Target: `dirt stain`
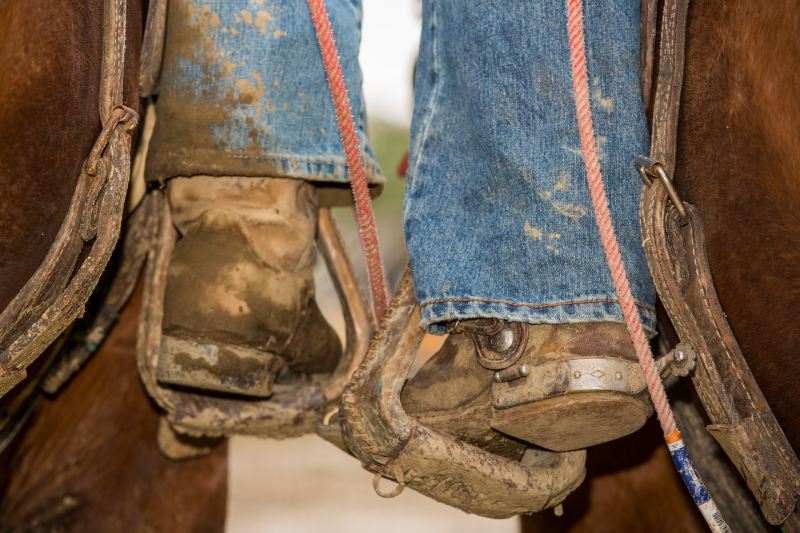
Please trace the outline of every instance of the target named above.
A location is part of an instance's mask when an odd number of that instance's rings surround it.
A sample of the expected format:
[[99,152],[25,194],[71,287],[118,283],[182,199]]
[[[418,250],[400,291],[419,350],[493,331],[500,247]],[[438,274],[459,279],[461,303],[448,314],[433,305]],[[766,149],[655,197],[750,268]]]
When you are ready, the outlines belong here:
[[573,220],[577,220],[586,215],[586,208],[577,204],[553,201],[551,205],[559,214]]
[[267,25],[268,23],[274,21],[273,17],[266,11],[260,10],[256,12],[255,22],[255,26],[261,34],[267,34],[268,30]]
[[560,255],[560,251],[556,245],[561,237],[560,233],[546,233],[540,228],[531,225],[529,221],[525,221],[523,231],[526,236],[534,239],[543,243],[543,247],[548,251],[556,255]]
[[545,244],[544,247],[547,250],[556,255],[560,255],[560,250],[554,246],[549,244]]
[[566,193],[572,188],[572,175],[568,169],[561,169],[555,177],[555,183],[551,189],[540,189],[536,191],[538,197],[549,204],[552,209],[557,213],[571,220],[576,220],[583,217],[587,212],[586,208],[578,204],[557,200],[559,193]]
[[247,9],[243,9],[240,13],[242,21],[246,24],[248,25],[252,25],[253,23],[253,18],[251,14]]
[[571,174],[565,169],[558,174],[558,180],[554,187],[553,186],[553,191],[560,192],[564,192],[568,191],[571,187]]
[[529,237],[531,237],[537,240],[541,241],[544,235],[541,229],[536,227],[531,226],[527,220],[524,225],[524,234]]
[[591,95],[591,101],[599,106],[603,110],[607,112],[612,112],[614,107],[614,103],[613,98],[609,97],[604,97],[600,88],[600,82],[599,78],[595,78],[593,81],[594,88]]
[[262,109],[260,103],[264,93],[263,81],[260,75],[253,70],[250,74],[251,78],[255,81],[255,85],[250,79],[244,78],[236,79],[235,84],[239,93],[239,103],[255,106],[259,115]]

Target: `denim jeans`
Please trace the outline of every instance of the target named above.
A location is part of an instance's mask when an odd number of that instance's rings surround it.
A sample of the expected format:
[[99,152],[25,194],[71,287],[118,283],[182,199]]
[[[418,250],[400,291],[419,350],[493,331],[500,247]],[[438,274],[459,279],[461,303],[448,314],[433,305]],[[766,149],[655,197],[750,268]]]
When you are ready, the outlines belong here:
[[[595,224],[578,138],[569,59],[565,0],[510,0],[502,1],[425,0],[404,211],[406,239],[424,326],[436,333],[444,330],[443,322],[489,316],[533,323],[623,321]],[[158,110],[159,121],[153,142],[156,158],[147,170],[158,179],[176,175],[209,174],[283,176],[331,182],[346,181],[342,152],[319,51],[305,0],[258,1],[172,0]],[[639,178],[632,165],[635,155],[648,152],[647,129],[639,90],[639,0],[593,0],[585,4],[586,41],[593,114],[608,199],[632,288],[646,327],[653,330],[655,294],[644,257],[638,221]],[[363,132],[365,117],[357,55],[361,15],[360,0],[327,0],[370,177],[378,181],[381,176]],[[195,129],[202,132],[193,146],[186,146],[186,135]],[[192,115],[199,108],[212,118]]]
[[[405,233],[424,325],[433,326],[448,320],[493,317],[536,323],[623,321],[597,231],[582,159],[572,92],[565,0],[511,0],[501,3],[484,1],[430,0],[423,3],[423,16],[405,205]],[[640,94],[639,59],[639,0],[590,0],[584,6],[591,107],[608,198],[624,261],[645,326],[654,330],[654,291],[643,253],[638,218],[638,202],[641,183],[633,167],[634,156],[648,151],[647,125]]]
[[[347,173],[332,102],[315,33],[305,0],[169,0],[164,58],[158,90],[157,119],[146,170],[148,181],[162,181],[177,176],[210,175],[299,178],[321,182],[347,184]],[[370,183],[381,183],[383,178],[365,134],[365,111],[361,88],[362,79],[357,59],[361,27],[361,0],[338,0],[329,4],[329,16],[335,33],[364,157],[366,174]]]

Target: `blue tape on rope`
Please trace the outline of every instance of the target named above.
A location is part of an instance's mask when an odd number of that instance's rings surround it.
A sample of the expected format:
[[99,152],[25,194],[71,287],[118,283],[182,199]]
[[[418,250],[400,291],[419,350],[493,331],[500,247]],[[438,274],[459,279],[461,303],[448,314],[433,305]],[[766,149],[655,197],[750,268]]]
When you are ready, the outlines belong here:
[[682,440],[676,442],[668,445],[674,462],[680,474],[694,501],[698,506],[703,504],[710,500],[710,496],[698,474],[690,458],[687,450]]
[[730,529],[704,485],[690,457],[682,439],[667,444],[677,469],[698,508],[704,517],[711,530],[716,533],[730,533]]

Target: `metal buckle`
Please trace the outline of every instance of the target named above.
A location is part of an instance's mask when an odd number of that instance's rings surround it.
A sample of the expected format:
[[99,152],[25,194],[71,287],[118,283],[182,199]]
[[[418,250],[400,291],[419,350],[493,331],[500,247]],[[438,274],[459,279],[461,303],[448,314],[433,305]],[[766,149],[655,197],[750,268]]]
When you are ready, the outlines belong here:
[[680,217],[681,222],[686,223],[688,219],[687,211],[684,203],[675,189],[671,178],[667,173],[662,163],[645,156],[640,156],[635,157],[635,166],[645,186],[650,187],[654,182],[654,178],[658,178],[661,183],[665,186],[667,193]]

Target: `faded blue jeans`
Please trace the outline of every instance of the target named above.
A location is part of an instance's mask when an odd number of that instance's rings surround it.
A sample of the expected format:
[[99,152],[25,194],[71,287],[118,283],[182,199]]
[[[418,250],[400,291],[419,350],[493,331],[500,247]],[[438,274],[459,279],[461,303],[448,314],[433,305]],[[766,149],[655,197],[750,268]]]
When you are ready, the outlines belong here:
[[[511,0],[501,1],[425,0],[411,135],[410,163],[404,210],[406,239],[425,328],[441,333],[447,321],[484,317],[539,323],[623,321],[596,228],[578,140],[568,48],[565,0]],[[157,133],[152,145],[164,154],[157,168],[147,168],[158,180],[192,173],[291,177],[337,183],[345,179],[343,156],[321,59],[305,0],[171,0],[166,58],[158,110],[160,116],[179,116],[181,102],[201,106],[215,101],[221,112],[211,124],[190,124],[206,131],[190,157],[181,151],[186,144],[180,133]],[[639,0],[591,0],[584,5],[588,65],[593,117],[611,212],[634,295],[646,327],[653,331],[655,294],[643,254],[638,219],[639,179],[632,165],[635,155],[648,152],[647,129],[639,90]],[[381,180],[364,132],[365,117],[357,57],[361,19],[360,0],[327,0],[371,179]],[[170,53],[171,30],[187,43]]]
[[[477,317],[494,317],[536,323],[623,321],[596,227],[581,154],[572,90],[565,0],[514,0],[501,3],[437,0],[424,2],[422,30],[405,207],[405,229],[424,325]],[[611,213],[636,300],[646,326],[654,330],[654,291],[643,253],[638,218],[638,202],[641,183],[633,167],[633,158],[648,151],[646,121],[640,94],[639,61],[639,0],[590,0],[584,6],[591,107]]]

